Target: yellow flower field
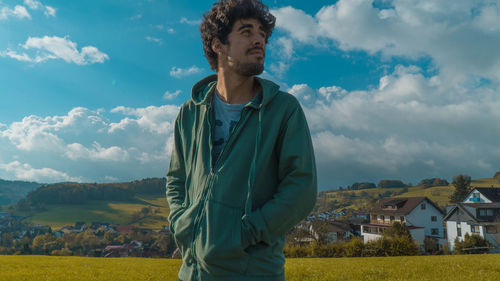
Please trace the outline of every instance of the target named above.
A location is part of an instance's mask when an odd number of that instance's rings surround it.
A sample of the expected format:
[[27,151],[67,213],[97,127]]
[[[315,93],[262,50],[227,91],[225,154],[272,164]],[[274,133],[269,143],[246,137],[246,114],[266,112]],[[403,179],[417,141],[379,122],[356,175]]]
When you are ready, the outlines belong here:
[[[433,256],[370,258],[349,258],[287,259],[286,268],[287,281],[358,280],[454,280],[500,280],[500,254],[491,255]],[[124,280],[176,280],[177,271],[180,266],[180,260],[162,259],[128,258],[95,258],[73,257],[25,256],[0,256],[0,280],[25,281],[94,280],[107,280],[111,281]]]

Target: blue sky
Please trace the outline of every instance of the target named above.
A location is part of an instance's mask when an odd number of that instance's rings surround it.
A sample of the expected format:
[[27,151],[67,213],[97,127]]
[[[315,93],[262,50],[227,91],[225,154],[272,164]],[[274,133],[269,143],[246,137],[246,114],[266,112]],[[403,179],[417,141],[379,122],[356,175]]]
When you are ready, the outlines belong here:
[[[362,181],[376,182],[389,178],[415,183],[424,178],[439,177],[448,179],[460,173],[466,173],[475,178],[492,176],[500,167],[500,150],[497,144],[500,137],[499,88],[500,74],[500,6],[498,1],[364,0],[319,1],[265,1],[277,18],[277,26],[269,42],[264,77],[273,80],[301,101],[310,125],[318,164],[320,189],[329,189]],[[149,177],[162,177],[167,170],[170,152],[173,121],[181,104],[188,99],[191,86],[200,79],[212,73],[203,54],[198,28],[202,14],[210,8],[211,1],[109,1],[0,0],[0,178],[46,182],[69,181],[94,182],[125,181]]]

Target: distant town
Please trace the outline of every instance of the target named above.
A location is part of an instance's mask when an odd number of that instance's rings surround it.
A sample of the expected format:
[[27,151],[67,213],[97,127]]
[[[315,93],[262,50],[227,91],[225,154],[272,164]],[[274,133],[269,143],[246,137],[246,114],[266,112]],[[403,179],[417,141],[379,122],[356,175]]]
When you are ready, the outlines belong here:
[[[433,254],[500,253],[500,173],[496,173],[493,178],[473,180],[467,175],[457,175],[450,184],[444,179],[424,179],[416,186],[407,185],[395,180],[384,180],[377,183],[357,183],[338,190],[320,191],[315,209],[306,219],[289,231],[286,241],[285,253],[287,257],[325,257],[382,256]],[[76,189],[80,191],[79,196],[93,202],[92,194],[103,196],[105,189],[110,198],[119,193],[121,200],[129,203],[139,199],[138,194],[148,194],[149,198],[159,197],[161,202],[164,179],[146,179],[130,183],[81,185],[72,183],[41,186],[33,190],[15,204],[5,205],[0,211],[0,254],[33,254],[66,256],[70,255],[100,257],[144,257],[179,258],[180,254],[167,224],[166,215],[162,209],[168,207],[151,204],[129,215],[131,224],[119,224],[115,222],[95,222],[76,221],[72,224],[55,227],[31,222],[30,217],[35,209],[39,212],[50,211],[51,203],[58,204],[71,199]],[[62,200],[48,199],[55,191]],[[139,226],[147,221],[152,227]]]

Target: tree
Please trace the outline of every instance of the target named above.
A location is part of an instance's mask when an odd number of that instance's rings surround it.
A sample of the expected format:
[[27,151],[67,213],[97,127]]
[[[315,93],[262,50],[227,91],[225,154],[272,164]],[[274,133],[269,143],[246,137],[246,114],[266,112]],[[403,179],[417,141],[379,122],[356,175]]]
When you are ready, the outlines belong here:
[[424,246],[424,250],[426,253],[433,254],[437,254],[439,251],[439,246],[436,240],[430,237],[425,237],[424,242],[423,240]]
[[411,235],[408,229],[405,224],[403,224],[397,221],[395,221],[390,228],[385,229],[383,236],[387,237],[388,238],[392,238],[400,236],[409,237],[411,238]]
[[455,190],[453,194],[450,197],[450,201],[453,203],[457,203],[462,202],[470,191],[471,177],[465,174],[460,174],[454,177],[453,178],[452,185],[455,186]]
[[497,183],[500,183],[500,171],[497,171],[494,176],[493,178],[495,179]]

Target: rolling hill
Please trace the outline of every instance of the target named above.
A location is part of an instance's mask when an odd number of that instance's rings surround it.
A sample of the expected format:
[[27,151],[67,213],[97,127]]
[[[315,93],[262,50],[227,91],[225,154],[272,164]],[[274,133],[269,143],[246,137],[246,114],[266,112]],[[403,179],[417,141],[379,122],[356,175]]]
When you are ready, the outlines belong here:
[[0,205],[6,205],[15,204],[19,200],[27,195],[31,191],[36,189],[42,185],[36,182],[16,181],[9,181],[0,179]]
[[169,211],[165,196],[165,179],[154,178],[131,182],[102,184],[90,183],[81,184],[77,183],[61,183],[41,186],[37,189],[30,192],[16,204],[16,215],[27,217],[25,221],[51,226],[54,230],[66,225],[73,225],[77,222],[107,222],[122,225],[132,225],[144,228],[160,229],[168,224],[167,219]]

